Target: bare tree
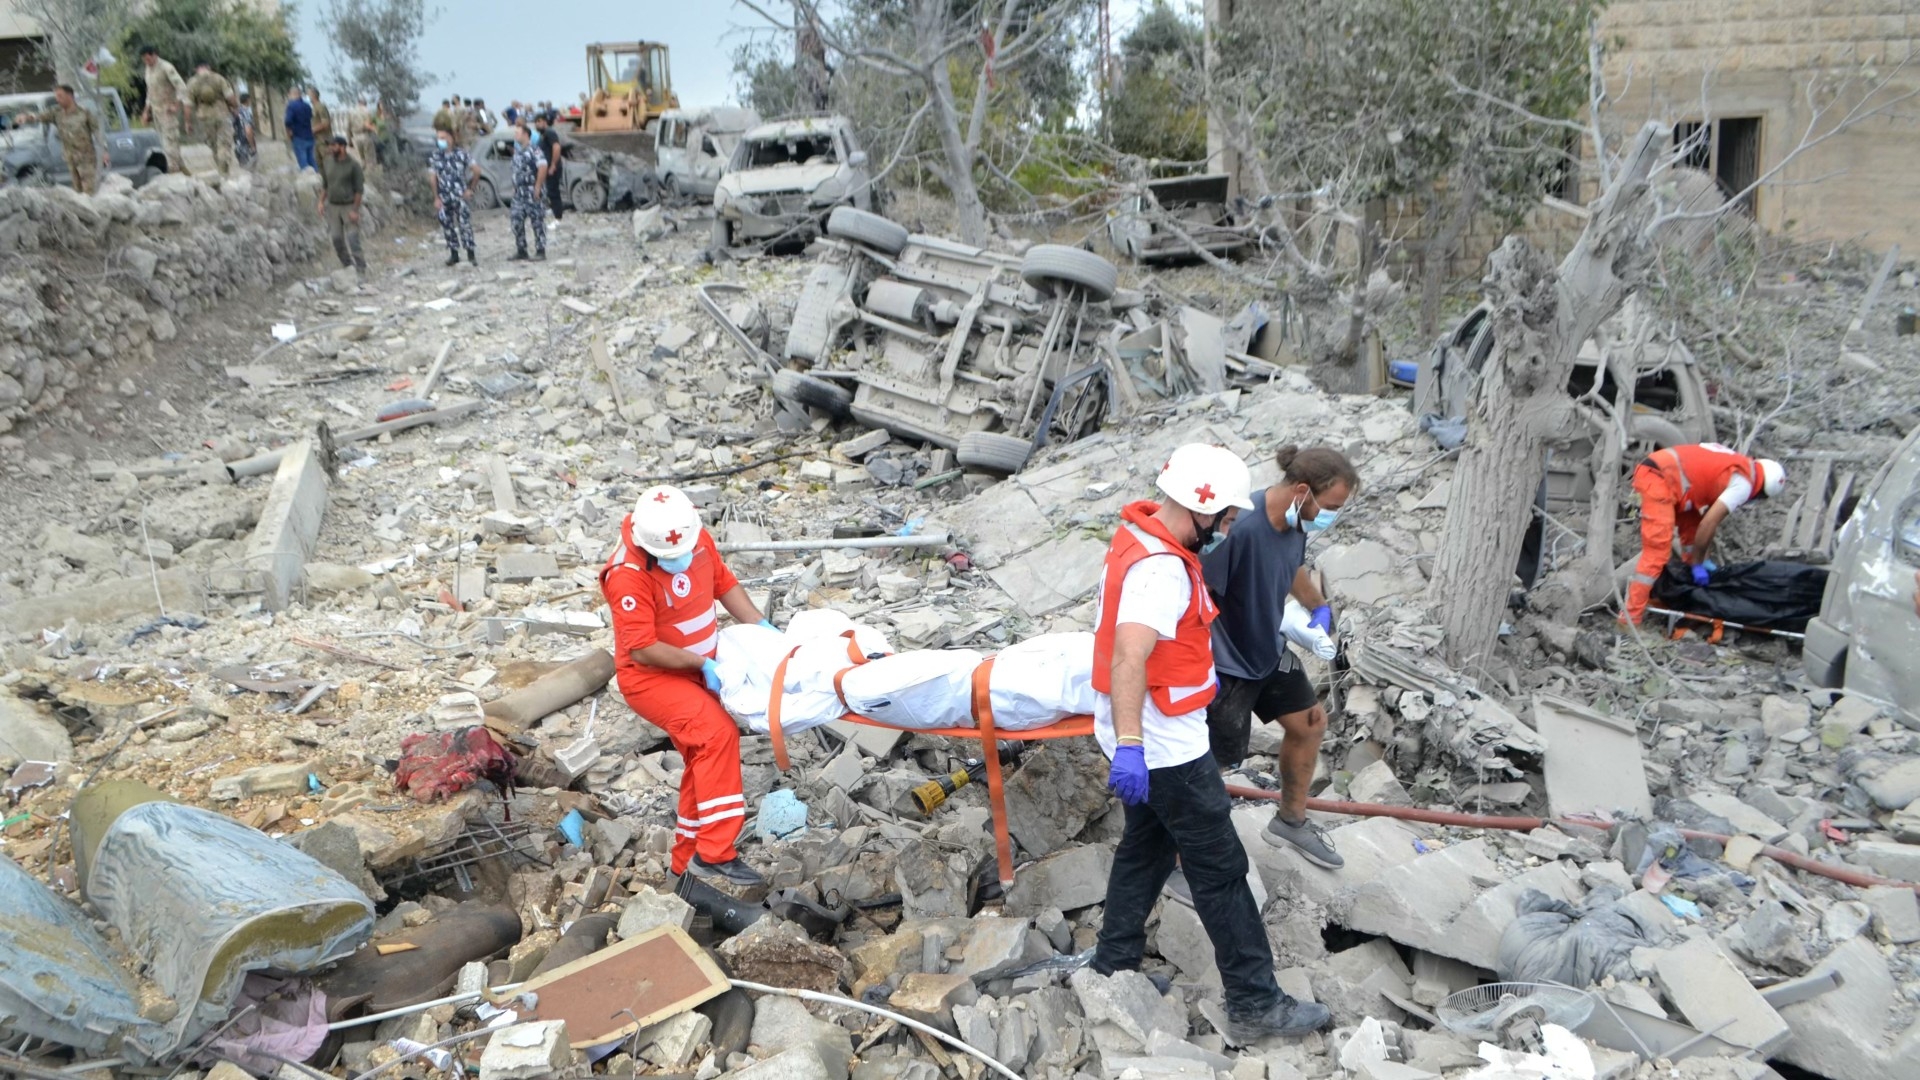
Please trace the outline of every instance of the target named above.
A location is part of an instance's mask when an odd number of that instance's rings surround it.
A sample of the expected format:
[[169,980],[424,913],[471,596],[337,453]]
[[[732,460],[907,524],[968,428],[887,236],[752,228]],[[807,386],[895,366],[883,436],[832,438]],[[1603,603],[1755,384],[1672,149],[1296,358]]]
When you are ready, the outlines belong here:
[[1588,430],[1600,436],[1594,467],[1602,482],[1587,540],[1589,558],[1579,563],[1571,590],[1589,604],[1610,592],[1615,492],[1628,432],[1624,403],[1571,399],[1565,389],[1580,348],[1632,293],[1648,284],[1660,242],[1675,226],[1711,221],[1778,177],[1804,152],[1918,94],[1888,92],[1899,68],[1871,81],[1863,94],[1855,86],[1809,83],[1805,95],[1810,120],[1796,143],[1747,188],[1715,206],[1701,208],[1668,180],[1693,149],[1684,139],[1676,146],[1672,127],[1658,120],[1645,121],[1617,153],[1602,127],[1608,102],[1597,39],[1590,49],[1591,101],[1586,125],[1532,115],[1533,122],[1578,133],[1593,144],[1602,189],[1572,250],[1555,266],[1519,236],[1509,236],[1494,254],[1484,283],[1492,312],[1494,347],[1481,372],[1429,591],[1443,614],[1447,658],[1457,665],[1485,664],[1493,654],[1515,567],[1544,467],[1546,449]]
[[15,0],[14,11],[36,23],[44,35],[39,45],[59,81],[79,87],[90,85],[90,81],[80,77],[82,71],[100,49],[121,39],[134,15],[134,0]]
[[[897,81],[922,100],[914,118],[927,117],[941,150],[927,165],[953,198],[961,235],[970,243],[985,243],[989,236],[988,216],[979,174],[983,171],[1005,180],[1009,171],[995,168],[984,150],[989,131],[989,108],[995,86],[1054,44],[1062,23],[1085,6],[1085,0],[902,0],[899,32],[880,38],[854,37],[841,25],[824,17],[818,0],[792,0],[792,19],[776,15],[757,0],[738,1],[777,29],[815,37],[846,62]],[[962,68],[971,84],[965,101],[955,83],[955,68]]]

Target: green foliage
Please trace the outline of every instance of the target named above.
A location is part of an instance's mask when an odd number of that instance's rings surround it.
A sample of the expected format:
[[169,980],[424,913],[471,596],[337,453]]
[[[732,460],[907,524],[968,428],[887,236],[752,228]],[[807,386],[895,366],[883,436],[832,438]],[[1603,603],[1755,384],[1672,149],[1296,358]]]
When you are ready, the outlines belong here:
[[1206,152],[1206,115],[1204,107],[1183,83],[1189,82],[1202,54],[1203,30],[1196,22],[1179,14],[1164,0],[1155,0],[1120,44],[1117,86],[1110,98],[1106,120],[1107,137],[1118,152],[1159,160],[1189,162],[1204,159]]
[[303,71],[291,30],[292,5],[283,5],[277,14],[270,16],[239,0],[151,0],[128,28],[119,49],[121,78],[141,77],[137,51],[145,43],[154,46],[162,57],[174,63],[185,77],[190,77],[195,66],[203,62],[230,79],[243,80],[254,86],[285,86],[298,81]]
[[419,64],[419,45],[430,19],[424,0],[326,0],[323,21],[335,50],[335,76],[345,97],[372,97],[393,117],[405,118],[419,109],[419,98],[430,78]]
[[1459,0],[1445,5],[1416,0],[1261,0],[1242,3],[1217,36],[1222,74],[1216,89],[1250,119],[1253,139],[1275,182],[1312,187],[1337,182],[1347,197],[1357,200],[1425,191],[1439,180],[1476,185],[1486,207],[1511,216],[1536,202],[1555,166],[1566,158],[1565,134],[1487,100],[1498,99],[1545,118],[1574,118],[1586,100],[1588,29],[1605,0]]

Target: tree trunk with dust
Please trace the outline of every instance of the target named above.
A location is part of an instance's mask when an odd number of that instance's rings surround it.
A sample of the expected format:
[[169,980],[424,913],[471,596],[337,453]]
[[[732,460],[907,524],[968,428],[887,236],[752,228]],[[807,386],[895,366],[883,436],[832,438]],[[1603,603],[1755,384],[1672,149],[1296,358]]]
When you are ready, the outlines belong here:
[[[968,244],[985,245],[990,239],[986,210],[974,175],[976,145],[962,129],[962,119],[958,112],[952,80],[946,64],[937,62],[930,69],[929,89],[935,99],[933,113],[945,160],[936,171],[952,197],[961,237]],[[984,97],[984,83],[980,92]]]
[[1671,132],[1652,120],[1643,127],[1608,190],[1595,202],[1587,227],[1556,269],[1522,239],[1509,236],[1493,257],[1488,277],[1495,344],[1469,417],[1469,434],[1453,482],[1444,531],[1428,593],[1442,615],[1447,660],[1459,667],[1485,665],[1492,657],[1548,445],[1574,435],[1582,424],[1565,388],[1580,346],[1617,307],[1645,273],[1649,245],[1642,232],[1652,210],[1648,178]]

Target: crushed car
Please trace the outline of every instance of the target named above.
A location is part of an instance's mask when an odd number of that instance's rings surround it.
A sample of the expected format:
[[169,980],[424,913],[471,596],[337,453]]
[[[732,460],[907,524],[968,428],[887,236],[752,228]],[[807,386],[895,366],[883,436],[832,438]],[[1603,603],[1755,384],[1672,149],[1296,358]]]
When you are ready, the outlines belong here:
[[1229,197],[1230,177],[1223,173],[1148,181],[1139,193],[1128,197],[1109,213],[1108,238],[1115,252],[1137,264],[1197,259],[1201,252],[1226,257],[1239,257],[1257,240],[1255,226],[1234,208],[1236,202]]
[[662,194],[683,199],[711,200],[729,162],[746,132],[760,124],[759,115],[750,109],[723,107],[691,109],[669,109],[660,117],[655,134],[655,168]]
[[1861,495],[1837,536],[1820,613],[1807,624],[1802,660],[1809,681],[1896,707],[1909,725],[1920,725],[1920,600],[1915,599],[1920,576],[1920,428],[1911,433]]
[[[473,206],[477,209],[493,209],[509,205],[513,190],[513,158],[516,148],[514,128],[501,128],[476,141],[470,153],[483,173],[474,186]],[[606,187],[597,174],[595,166],[598,155],[575,142],[562,138],[562,177],[561,188],[564,208],[585,212],[598,212],[606,207]]]
[[838,115],[784,120],[760,125],[746,130],[713,191],[712,247],[721,250],[748,243],[798,248],[822,234],[829,216],[842,207],[875,212],[878,199],[865,150],[861,147],[850,120]]

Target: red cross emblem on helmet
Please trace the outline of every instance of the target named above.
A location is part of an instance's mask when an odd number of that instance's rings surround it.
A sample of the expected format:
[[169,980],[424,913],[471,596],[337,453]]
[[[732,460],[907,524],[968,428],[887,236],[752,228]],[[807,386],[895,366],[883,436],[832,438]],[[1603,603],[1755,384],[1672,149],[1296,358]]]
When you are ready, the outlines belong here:
[[666,534],[664,538],[669,545],[678,545],[681,541],[682,535],[677,529]]
[[1215,497],[1215,493],[1210,483],[1204,483],[1195,489],[1195,494],[1203,505],[1212,501]]

